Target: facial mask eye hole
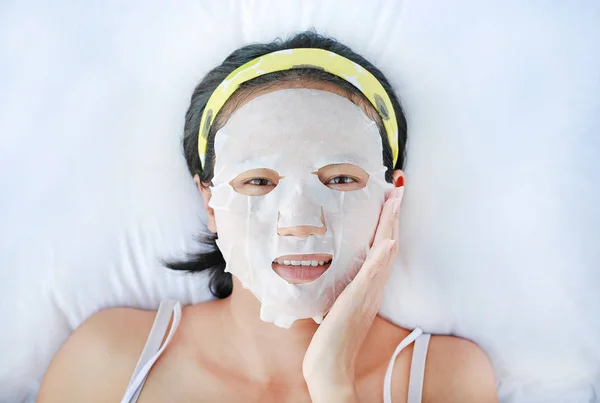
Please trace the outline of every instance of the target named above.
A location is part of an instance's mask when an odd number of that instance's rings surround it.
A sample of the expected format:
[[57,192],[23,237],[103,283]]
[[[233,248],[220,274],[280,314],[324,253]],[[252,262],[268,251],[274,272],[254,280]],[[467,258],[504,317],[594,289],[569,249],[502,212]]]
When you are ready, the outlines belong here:
[[343,191],[351,191],[361,189],[365,187],[369,178],[369,174],[358,166],[351,164],[331,164],[321,168],[316,172],[314,172],[319,178],[322,183],[332,189]]
[[259,169],[254,169],[246,171],[240,174],[229,183],[236,192],[249,196],[260,196],[265,195],[272,191],[279,183],[280,177],[277,172],[270,169],[261,168]]

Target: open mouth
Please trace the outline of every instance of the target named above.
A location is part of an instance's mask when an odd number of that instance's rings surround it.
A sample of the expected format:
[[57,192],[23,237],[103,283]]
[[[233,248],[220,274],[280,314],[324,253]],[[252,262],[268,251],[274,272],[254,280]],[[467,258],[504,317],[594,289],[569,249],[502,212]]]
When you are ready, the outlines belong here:
[[287,255],[276,258],[272,263],[272,267],[276,274],[291,284],[297,284],[310,282],[315,280],[321,276],[330,266],[332,261],[332,255],[328,254],[303,254],[301,255]]

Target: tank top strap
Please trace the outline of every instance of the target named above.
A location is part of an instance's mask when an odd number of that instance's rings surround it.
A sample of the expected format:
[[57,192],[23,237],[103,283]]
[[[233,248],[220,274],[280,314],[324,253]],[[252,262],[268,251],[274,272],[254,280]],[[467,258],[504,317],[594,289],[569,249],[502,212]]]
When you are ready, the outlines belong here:
[[425,368],[428,349],[430,338],[430,334],[423,334],[416,339],[413,351],[410,374],[408,396],[407,403],[422,403],[422,396],[425,373]]
[[[149,372],[151,368],[169,344],[181,320],[181,306],[179,302],[174,300],[166,300],[161,302],[151,330],[123,398],[120,403],[135,403],[138,399]],[[173,321],[166,339],[164,339],[166,333],[173,315]]]
[[408,403],[421,403],[422,389],[424,374],[425,360],[427,352],[430,335],[424,334],[420,328],[416,328],[399,343],[392,356],[385,374],[383,395],[384,403],[392,403],[391,392],[391,384],[393,371],[397,357],[406,347],[415,342],[411,364],[409,383]]

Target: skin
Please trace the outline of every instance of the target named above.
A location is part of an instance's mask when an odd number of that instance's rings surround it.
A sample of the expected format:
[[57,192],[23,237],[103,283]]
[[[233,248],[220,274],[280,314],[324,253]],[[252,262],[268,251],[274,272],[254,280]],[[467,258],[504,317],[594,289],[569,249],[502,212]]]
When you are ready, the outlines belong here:
[[[181,402],[344,402],[383,402],[383,379],[390,358],[397,345],[410,331],[394,325],[377,315],[384,287],[397,251],[398,217],[402,188],[396,188],[384,205],[371,250],[357,277],[342,293],[320,326],[310,319],[297,321],[289,331],[259,320],[260,302],[234,278],[233,294],[225,299],[184,307],[180,326],[170,344],[151,370],[139,399],[141,403],[174,401]],[[43,379],[37,401],[41,403],[66,403],[120,401],[128,384],[157,312],[126,308],[110,308],[95,314],[76,329],[54,357]],[[496,387],[492,368],[487,357],[475,344],[463,339],[447,336],[432,336],[427,357],[423,395],[423,402],[497,403]],[[413,345],[400,352],[395,364],[392,380],[392,396],[394,403],[406,402]],[[209,230],[216,232],[214,213],[209,206],[210,192],[195,176],[195,181],[202,196],[207,213]],[[344,96],[336,87],[323,82],[286,83],[285,87],[322,89]],[[315,227],[286,228],[286,235],[305,237],[316,231]],[[376,112],[367,104],[352,99],[372,118],[376,119]],[[254,92],[253,96],[282,88],[272,87],[266,90]],[[404,173],[398,170],[394,172],[394,184]],[[236,103],[236,109],[252,98]]]

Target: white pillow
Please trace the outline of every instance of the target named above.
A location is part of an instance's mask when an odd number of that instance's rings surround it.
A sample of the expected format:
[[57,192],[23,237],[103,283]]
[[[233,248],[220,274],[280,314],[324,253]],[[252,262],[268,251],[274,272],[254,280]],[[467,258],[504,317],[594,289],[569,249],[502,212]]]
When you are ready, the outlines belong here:
[[407,189],[402,218],[402,254],[387,291],[382,314],[401,325],[471,338],[491,355],[503,402],[589,402],[600,395],[600,211],[600,169],[598,165],[600,117],[600,4],[596,2],[529,4],[513,0],[492,2],[427,0],[398,2],[378,1],[310,1],[214,2],[197,0],[75,3],[64,0],[48,5],[40,1],[0,4],[0,171],[0,296],[0,402],[33,401],[41,377],[56,350],[82,320],[104,307],[122,305],[152,308],[167,297],[193,304],[210,298],[205,277],[179,274],[164,268],[159,260],[198,250],[194,237],[204,225],[200,199],[187,172],[180,145],[184,114],[196,81],[232,51],[247,42],[266,41],[314,26],[320,33],[332,35],[378,65],[392,81],[404,104],[409,122]]

